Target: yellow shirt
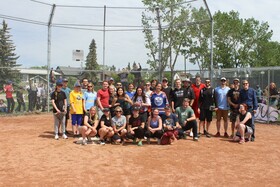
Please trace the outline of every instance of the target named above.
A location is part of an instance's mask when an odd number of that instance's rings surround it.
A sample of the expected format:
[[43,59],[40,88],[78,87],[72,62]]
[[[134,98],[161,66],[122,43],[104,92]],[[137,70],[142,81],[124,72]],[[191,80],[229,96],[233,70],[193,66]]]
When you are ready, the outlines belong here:
[[70,105],[71,103],[70,107],[71,106],[70,110],[70,114],[74,114],[73,110],[72,105],[73,104],[76,111],[76,114],[83,114],[83,94],[80,92],[75,92],[74,90],[70,92]]

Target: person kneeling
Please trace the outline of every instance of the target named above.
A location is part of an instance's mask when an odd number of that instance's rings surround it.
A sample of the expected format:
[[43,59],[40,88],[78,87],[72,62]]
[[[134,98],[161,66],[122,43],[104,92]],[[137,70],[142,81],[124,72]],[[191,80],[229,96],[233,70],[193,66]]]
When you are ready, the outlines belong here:
[[[130,139],[133,139],[133,143],[139,145],[137,146],[142,146],[142,141],[144,137],[144,132],[145,122],[143,116],[139,114],[140,107],[136,106],[133,106],[132,109],[132,115],[129,120],[128,129],[128,133],[127,137]],[[137,143],[137,139],[138,139],[138,143]]]
[[97,132],[97,130],[96,130],[99,120],[98,121],[98,116],[97,112],[96,107],[94,107],[94,106],[90,108],[89,113],[85,115],[84,120],[84,125],[79,127],[79,130],[81,134],[83,139],[82,142],[83,145],[87,144],[87,141],[91,141],[91,137],[92,137],[96,136]]
[[171,144],[177,140],[178,134],[178,128],[180,128],[180,125],[179,125],[177,116],[175,114],[171,113],[171,108],[169,107],[165,107],[165,113],[162,118],[163,123],[164,131],[163,135],[161,139],[161,145]]
[[98,131],[100,139],[100,143],[101,145],[105,145],[105,139],[109,139],[109,141],[114,134],[114,131],[112,125],[111,119],[110,110],[109,108],[105,108],[101,111],[104,113],[100,119],[99,124],[100,129]]
[[240,121],[236,126],[237,132],[233,140],[237,142],[238,140],[240,144],[244,144],[245,142],[245,136],[249,141],[251,138],[252,133],[253,135],[252,122],[252,116],[250,112],[248,112],[248,107],[247,105],[243,103],[244,104],[240,104],[239,112],[241,113],[239,115]]
[[154,109],[151,114],[152,115],[148,118],[147,127],[147,132],[146,130],[145,135],[147,138],[147,143],[150,144],[150,138],[157,138],[158,142],[158,144],[160,144],[160,140],[163,134],[162,127],[162,120],[160,116],[159,115],[159,111],[158,109]]

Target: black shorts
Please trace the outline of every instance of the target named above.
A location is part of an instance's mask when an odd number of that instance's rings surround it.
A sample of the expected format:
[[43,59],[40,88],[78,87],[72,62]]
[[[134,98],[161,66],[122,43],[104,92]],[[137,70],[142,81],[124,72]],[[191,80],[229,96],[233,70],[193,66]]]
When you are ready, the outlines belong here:
[[70,119],[69,110],[70,112],[70,106],[67,106],[67,109],[65,117],[66,117],[66,120]]
[[213,112],[208,109],[200,109],[200,113],[199,120],[201,121],[205,121],[206,119],[207,122],[211,122],[212,120]]
[[231,109],[230,116],[230,122],[231,122],[235,123],[238,115],[240,113],[238,111],[232,110]]

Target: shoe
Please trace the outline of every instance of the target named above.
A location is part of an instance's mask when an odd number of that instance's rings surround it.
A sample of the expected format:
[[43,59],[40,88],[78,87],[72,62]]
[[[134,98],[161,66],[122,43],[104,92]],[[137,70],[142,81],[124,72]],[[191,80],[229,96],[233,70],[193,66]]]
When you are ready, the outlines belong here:
[[140,146],[142,146],[142,141],[139,141],[137,145]]
[[225,132],[224,135],[225,138],[229,138],[229,134],[228,136],[227,132]]
[[70,133],[68,131],[64,131],[66,132],[64,133],[69,135]]
[[104,140],[100,140],[100,145],[105,145],[105,141]]
[[232,133],[230,137],[232,139],[234,136]]
[[245,141],[242,137],[239,142],[239,144],[244,144],[245,142]]
[[218,132],[213,136],[216,137],[220,137],[220,132]]
[[207,138],[211,138],[211,135],[206,131],[205,130],[204,134]]
[[152,143],[150,142],[150,138],[147,138],[147,144],[148,144]]
[[82,145],[86,145],[87,144],[87,140],[85,139],[82,140]]
[[185,132],[183,134],[183,138],[182,136],[183,139],[187,139],[187,136]]
[[62,137],[64,139],[68,139],[67,135],[65,134],[63,134]]
[[255,138],[253,137],[251,137],[251,142],[254,142],[255,140]]
[[133,144],[137,144],[136,141],[136,139],[133,139]]
[[59,137],[57,133],[55,136],[55,140],[59,140]]
[[198,137],[194,137],[193,139],[194,141],[198,141]]
[[157,144],[160,145],[161,143],[161,139],[157,139]]
[[193,137],[193,132],[191,131],[189,135],[191,137]]

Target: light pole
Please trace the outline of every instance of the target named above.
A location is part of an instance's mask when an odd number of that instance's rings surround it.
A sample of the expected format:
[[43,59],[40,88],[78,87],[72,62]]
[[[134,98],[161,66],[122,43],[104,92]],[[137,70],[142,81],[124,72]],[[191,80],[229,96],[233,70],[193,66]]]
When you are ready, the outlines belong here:
[[261,73],[261,89],[263,89],[263,75],[266,73],[263,71],[259,72]]

